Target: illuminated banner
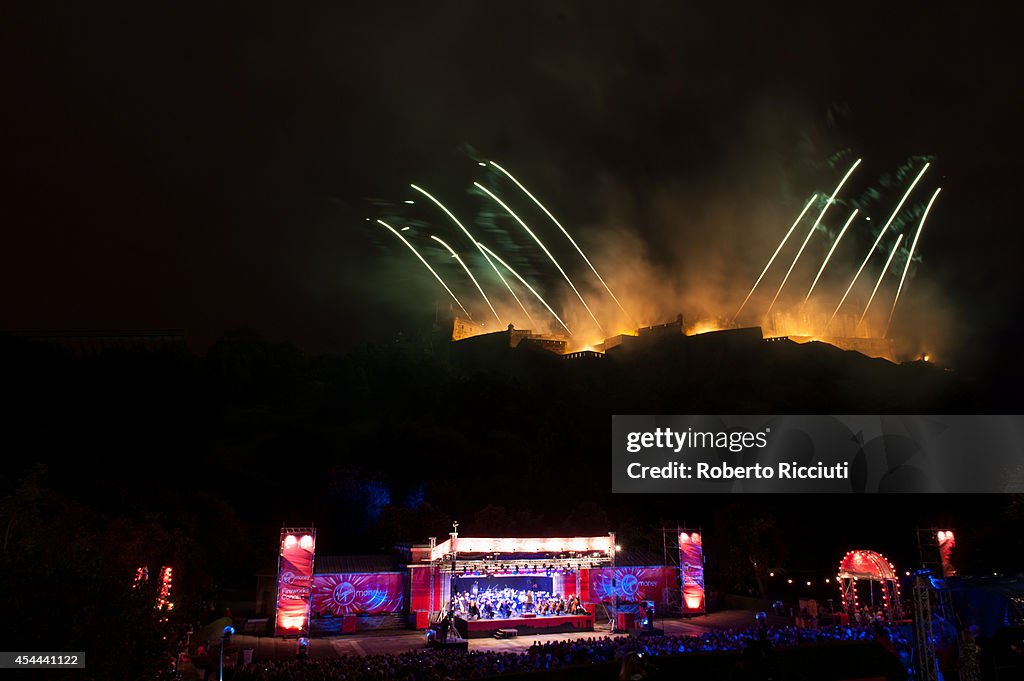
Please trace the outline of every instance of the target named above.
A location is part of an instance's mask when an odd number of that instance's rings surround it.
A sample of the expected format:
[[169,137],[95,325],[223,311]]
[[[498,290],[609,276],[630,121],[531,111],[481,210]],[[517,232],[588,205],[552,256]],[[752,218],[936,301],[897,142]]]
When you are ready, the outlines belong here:
[[663,602],[665,589],[670,588],[675,589],[678,571],[675,567],[654,566],[652,567],[608,567],[592,569],[590,573],[590,585],[592,597],[603,603],[610,603],[616,596],[619,603],[638,603],[644,601]]
[[315,545],[315,529],[282,529],[279,559],[277,609],[275,636],[304,635],[308,633],[309,615],[313,581],[313,564]]
[[701,534],[696,532],[682,531],[679,536],[680,568],[682,579],[682,606],[684,614],[703,613],[705,609],[704,564]]
[[322,574],[314,576],[312,601],[314,612],[321,615],[330,613],[334,615],[357,614],[375,614],[401,612],[404,604],[404,579],[401,573],[343,573],[339,574]]

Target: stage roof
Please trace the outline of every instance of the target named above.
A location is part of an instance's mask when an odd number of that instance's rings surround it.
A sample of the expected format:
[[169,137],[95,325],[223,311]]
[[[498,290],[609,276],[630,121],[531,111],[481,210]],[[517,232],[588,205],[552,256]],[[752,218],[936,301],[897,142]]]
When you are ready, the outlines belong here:
[[487,554],[527,554],[599,552],[610,556],[614,550],[610,534],[594,537],[548,538],[487,538],[457,537],[451,538],[435,546],[431,553],[431,560],[436,561],[450,553]]
[[863,579],[879,581],[892,580],[894,581],[898,579],[893,566],[885,557],[876,552],[868,550],[852,550],[846,554],[840,564],[837,577],[841,579]]

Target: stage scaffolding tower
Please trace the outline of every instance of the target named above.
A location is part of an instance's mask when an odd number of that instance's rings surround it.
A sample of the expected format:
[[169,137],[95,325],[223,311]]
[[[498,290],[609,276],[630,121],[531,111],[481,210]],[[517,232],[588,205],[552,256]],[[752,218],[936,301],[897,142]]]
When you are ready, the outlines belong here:
[[916,681],[938,681],[939,675],[935,650],[935,640],[932,617],[931,594],[931,583],[929,577],[929,571],[923,570],[914,576],[912,592],[914,617],[914,673]]
[[[662,527],[663,545],[663,559],[662,564],[679,568],[678,584],[676,588],[667,588],[663,596],[663,603],[667,616],[683,616],[683,609],[682,590],[685,578],[683,566],[681,560],[679,545],[680,535],[683,531],[682,526],[678,525],[674,528]],[[670,557],[670,547],[672,552]]]
[[609,532],[610,540],[610,558],[613,577],[612,602],[612,608],[610,614],[610,621],[611,631],[615,632],[617,628],[618,592],[617,585],[617,581],[614,576],[615,572],[614,570],[616,562],[615,560],[618,549],[616,542],[616,532]]
[[[976,648],[976,644],[962,626],[953,604],[951,590],[944,579],[956,573],[947,574],[939,538],[940,532],[948,532],[951,537],[952,531],[933,528],[917,528],[917,542],[921,567],[914,575],[915,652],[915,673],[918,679],[931,681],[934,677],[927,674],[938,674],[935,646],[934,621],[937,617],[940,623],[948,628],[946,633],[952,633],[956,642],[956,654],[961,681],[976,681],[980,675],[977,656],[968,652],[965,648]],[[919,621],[927,616],[928,622]]]
[[[433,560],[431,559],[429,573],[429,611],[428,622],[435,622],[435,613],[434,609],[435,599],[435,585],[434,585],[437,568]],[[429,537],[430,556],[432,556],[437,543],[436,537]]]

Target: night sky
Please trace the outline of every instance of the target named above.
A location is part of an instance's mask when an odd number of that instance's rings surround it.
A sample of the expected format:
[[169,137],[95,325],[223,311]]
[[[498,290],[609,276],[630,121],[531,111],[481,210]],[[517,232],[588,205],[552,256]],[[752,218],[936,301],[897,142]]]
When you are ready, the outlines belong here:
[[429,2],[381,8],[378,3],[346,3],[288,9],[248,2],[243,10],[188,3],[23,4],[2,21],[4,200],[0,209],[6,238],[0,262],[3,329],[181,328],[199,353],[227,329],[246,327],[312,351],[339,351],[402,331],[436,298],[408,300],[402,291],[431,287],[427,273],[407,268],[396,280],[388,278],[402,248],[366,223],[376,196],[396,203],[408,197],[408,182],[421,182],[463,206],[474,169],[466,145],[524,175],[587,247],[596,247],[609,222],[627,224],[656,256],[668,241],[699,255],[708,238],[705,220],[685,218],[731,205],[731,219],[758,224],[756,212],[773,202],[779,211],[746,249],[732,250],[741,283],[747,287],[800,200],[838,176],[825,162],[843,149],[871,164],[864,180],[880,177],[913,156],[935,157],[934,183],[945,191],[920,247],[922,280],[949,308],[968,363],[1012,347],[1020,330],[1018,257],[1022,234],[1014,218],[1021,104],[1012,27],[1019,25],[1020,9],[971,8],[961,3],[869,5],[678,3],[489,3]]

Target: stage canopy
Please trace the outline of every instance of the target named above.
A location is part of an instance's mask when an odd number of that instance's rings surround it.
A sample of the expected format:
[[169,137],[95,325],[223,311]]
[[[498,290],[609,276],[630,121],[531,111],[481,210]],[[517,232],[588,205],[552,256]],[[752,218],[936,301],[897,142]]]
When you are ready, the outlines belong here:
[[852,550],[845,555],[840,564],[837,577],[841,579],[864,579],[878,581],[894,581],[898,579],[893,566],[885,557],[876,552],[868,550]]
[[837,573],[837,580],[844,609],[849,613],[860,613],[865,611],[876,614],[881,610],[887,620],[891,621],[901,617],[900,586],[894,566],[882,555],[873,551],[860,549],[847,552],[840,563]]

